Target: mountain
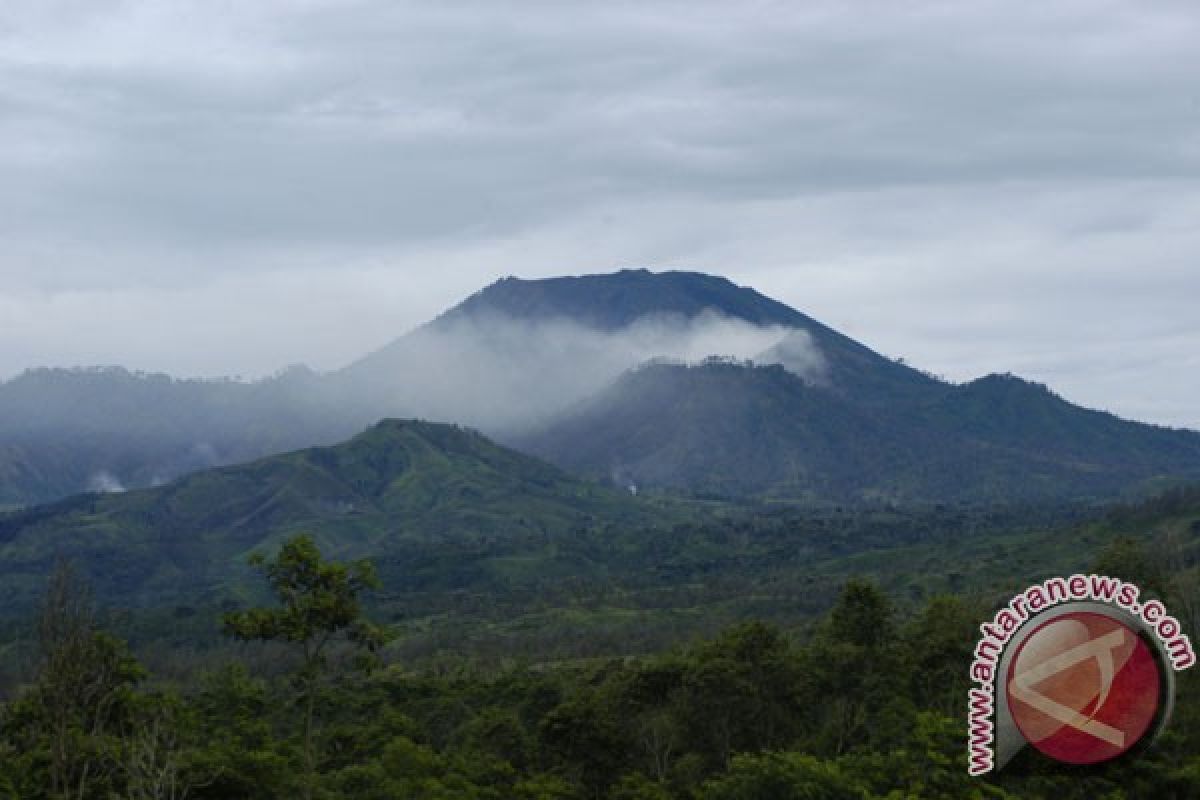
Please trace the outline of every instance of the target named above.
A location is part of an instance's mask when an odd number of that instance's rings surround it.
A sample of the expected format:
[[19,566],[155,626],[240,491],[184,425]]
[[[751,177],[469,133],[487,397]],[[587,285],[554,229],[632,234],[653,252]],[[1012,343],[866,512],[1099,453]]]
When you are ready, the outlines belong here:
[[[844,502],[882,498],[898,502],[1100,498],[1200,476],[1198,434],[1131,423],[1071,405],[1041,386],[996,375],[957,387],[892,360],[777,301],[721,277],[689,272],[625,270],[613,274],[495,282],[433,320],[344,368],[324,375],[298,367],[259,382],[181,381],[118,370],[34,370],[0,386],[0,508],[47,502],[84,490],[152,486],[199,469],[340,441],[383,417],[414,417],[470,426],[503,443],[552,460],[561,467],[616,482],[761,498]],[[710,354],[728,358],[697,367]]]
[[[489,543],[512,540],[529,553],[554,546],[555,541],[598,526],[653,524],[664,513],[623,493],[579,481],[545,463],[498,446],[474,431],[426,422],[385,420],[343,444],[291,452],[242,465],[201,471],[162,487],[118,493],[80,495],[51,505],[0,515],[0,600],[10,606],[26,606],[59,555],[76,560],[105,602],[148,607],[164,598],[219,598],[246,575],[244,560],[253,551],[274,548],[283,538],[301,531],[315,534],[327,554],[343,558],[371,555],[394,591],[410,590],[427,576],[449,589],[468,576],[476,582],[489,566],[473,563],[472,554]],[[416,556],[433,543],[440,548],[442,563],[420,563]]]
[[992,375],[961,386],[933,383],[922,391],[892,395],[888,404],[834,382],[813,384],[781,367],[710,361],[698,365],[650,364],[632,371],[556,423],[519,441],[521,447],[568,469],[626,485],[672,487],[719,494],[794,500],[925,502],[1019,502],[1108,497],[1200,474],[1200,434],[1139,424],[1071,405],[1044,387],[1012,376]]

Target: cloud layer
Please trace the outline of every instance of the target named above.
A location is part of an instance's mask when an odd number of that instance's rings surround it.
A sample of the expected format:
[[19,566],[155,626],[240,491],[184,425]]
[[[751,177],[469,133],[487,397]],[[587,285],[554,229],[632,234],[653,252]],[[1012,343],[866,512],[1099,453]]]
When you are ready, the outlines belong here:
[[957,380],[1008,369],[1048,383],[1073,400],[1151,421],[1200,426],[1200,325],[1191,300],[1200,293],[1200,184],[1199,11],[1190,3],[861,2],[358,2],[248,3],[13,0],[0,13],[0,377],[35,364],[119,363],[189,375],[264,374],[298,360],[333,369],[397,336],[500,275],[547,276],[638,266],[693,268],[727,275],[805,311],[883,352]]

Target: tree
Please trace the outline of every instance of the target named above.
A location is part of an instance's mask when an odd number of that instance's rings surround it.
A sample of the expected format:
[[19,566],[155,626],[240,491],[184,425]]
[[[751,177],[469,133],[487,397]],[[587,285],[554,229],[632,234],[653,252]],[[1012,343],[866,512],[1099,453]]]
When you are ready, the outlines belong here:
[[129,729],[135,703],[133,687],[146,674],[121,641],[98,630],[88,586],[67,562],[59,562],[50,578],[37,620],[38,662],[35,683],[5,713],[4,733],[25,754],[44,764],[46,789],[51,798],[83,798],[116,792],[119,781],[121,737]]
[[225,614],[223,621],[226,633],[243,640],[279,641],[295,644],[302,660],[295,676],[303,705],[302,743],[305,771],[305,798],[312,798],[316,772],[316,755],[314,743],[315,702],[318,686],[327,669],[330,645],[343,640],[361,651],[374,654],[385,641],[384,631],[363,618],[359,595],[380,585],[373,565],[368,559],[345,564],[324,561],[313,539],[307,535],[300,535],[285,541],[274,561],[269,561],[261,554],[252,555],[249,563],[262,571],[280,603],[280,607],[252,609]]
[[844,586],[836,604],[831,611],[827,623],[829,636],[837,640],[873,651],[880,649],[889,642],[894,630],[892,606],[886,595],[870,582],[862,579],[852,578]]
[[538,730],[541,749],[562,767],[566,775],[589,789],[594,796],[603,796],[617,777],[625,760],[627,742],[614,709],[596,692],[585,690],[565,700],[542,718]]
[[197,754],[189,745],[194,736],[195,723],[194,716],[178,696],[162,693],[145,693],[138,698],[140,707],[134,715],[132,726],[123,743],[123,769],[126,779],[126,797],[130,800],[186,800],[194,790],[205,787],[216,781],[222,771],[219,765],[196,764]]
[[758,622],[749,622],[730,628],[714,640],[693,649],[693,661],[685,672],[675,708],[696,752],[703,752],[713,767],[726,768],[734,753],[779,748],[789,743],[797,732],[798,708],[798,689],[801,683],[800,666],[790,642],[777,628]]
[[1172,527],[1167,530],[1163,547],[1164,559],[1169,577],[1166,588],[1171,608],[1184,624],[1186,632],[1193,637],[1200,635],[1200,572],[1197,568],[1195,550],[1188,545],[1188,539],[1193,539],[1200,531],[1200,522],[1193,521],[1189,528],[1190,536],[1181,535],[1177,529]]
[[194,769],[213,777],[213,782],[199,793],[202,797],[224,800],[248,800],[272,797],[283,797],[294,794],[294,771],[274,739],[277,706],[266,682],[250,676],[244,665],[235,662],[200,678],[197,692],[189,696],[189,704],[196,714],[198,728],[206,744],[195,755]]
[[1134,584],[1144,591],[1161,597],[1165,595],[1166,579],[1162,562],[1139,541],[1129,536],[1120,536],[1111,541],[1105,549],[1101,552],[1092,566],[1092,573],[1115,577]]
[[951,717],[966,715],[963,704],[970,678],[962,665],[970,663],[978,632],[979,620],[985,617],[985,613],[974,610],[959,597],[950,594],[932,597],[923,610],[904,627],[903,634],[905,670],[909,676],[910,697],[918,707],[936,711]]
[[702,800],[863,800],[866,792],[856,779],[842,771],[835,763],[819,760],[807,754],[786,752],[735,756],[728,772],[706,783],[697,796]]
[[812,727],[820,751],[839,756],[856,747],[866,745],[869,739],[882,733],[881,720],[901,698],[891,686],[898,668],[892,607],[886,596],[875,585],[860,579],[851,579],[845,585],[834,607],[802,654],[806,704],[816,718]]

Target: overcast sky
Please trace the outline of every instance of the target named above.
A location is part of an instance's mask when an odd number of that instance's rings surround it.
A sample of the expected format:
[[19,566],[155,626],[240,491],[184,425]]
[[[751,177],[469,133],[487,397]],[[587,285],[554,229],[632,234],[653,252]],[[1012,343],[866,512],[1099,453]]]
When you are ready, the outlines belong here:
[[332,369],[378,347],[498,277],[576,274],[633,267],[702,269],[753,286],[886,353],[957,381],[1005,370],[1047,383],[1071,400],[1153,422],[1200,427],[1200,9],[1192,2],[612,2],[135,2],[4,0],[0,11],[0,379],[33,365],[115,364],[185,375],[261,375],[296,361]]

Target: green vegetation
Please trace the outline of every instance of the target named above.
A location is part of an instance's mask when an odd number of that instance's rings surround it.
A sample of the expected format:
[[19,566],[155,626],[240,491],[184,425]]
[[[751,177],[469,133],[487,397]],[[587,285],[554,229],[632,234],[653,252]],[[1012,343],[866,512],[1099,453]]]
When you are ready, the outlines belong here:
[[[0,711],[0,793],[19,798],[325,798],[707,800],[942,798],[1184,798],[1200,792],[1200,684],[1185,672],[1172,727],[1144,757],[1081,771],[1062,770],[1028,751],[1009,769],[984,781],[967,778],[964,748],[966,669],[983,609],[954,596],[938,596],[906,613],[870,581],[850,580],[838,592],[832,610],[801,636],[761,622],[749,622],[645,656],[599,658],[478,670],[464,661],[443,670],[416,670],[400,662],[369,672],[336,670],[337,681],[295,681],[289,675],[305,674],[305,654],[276,654],[295,669],[255,674],[239,659],[175,682],[147,675],[117,641],[97,630],[85,595],[59,571],[43,602],[39,669]],[[326,563],[307,540],[295,539],[264,565],[282,605],[227,616],[234,632],[302,642],[353,626],[361,619],[353,596],[371,582],[368,565]],[[1154,560],[1153,547],[1118,542],[1092,558]],[[1168,603],[1178,600],[1181,571],[1164,567]],[[347,647],[332,645],[330,663],[348,663]]]
[[359,596],[365,590],[378,588],[379,582],[372,564],[364,560],[347,566],[324,563],[311,537],[299,536],[284,543],[277,558],[269,563],[261,553],[251,557],[251,564],[262,568],[281,608],[259,608],[225,614],[224,621],[226,632],[242,640],[285,641],[299,648],[300,661],[294,677],[304,709],[302,747],[305,771],[304,796],[311,799],[316,785],[316,753],[314,739],[317,691],[328,668],[328,651],[342,638],[373,655],[387,638],[384,631],[362,618]]

